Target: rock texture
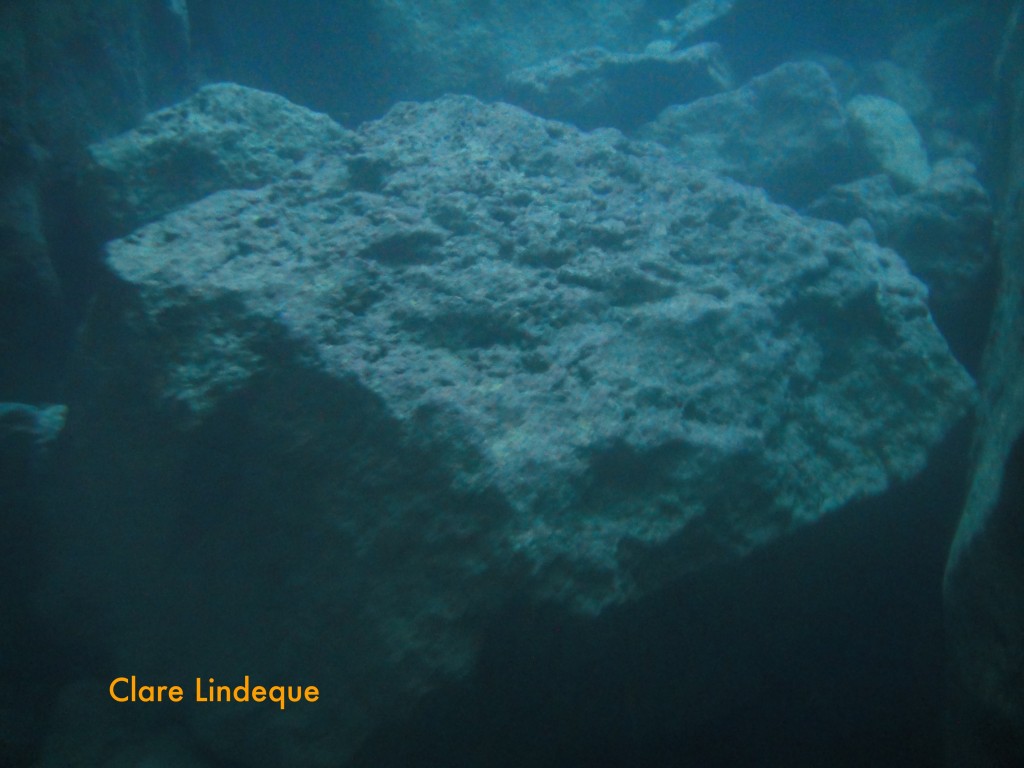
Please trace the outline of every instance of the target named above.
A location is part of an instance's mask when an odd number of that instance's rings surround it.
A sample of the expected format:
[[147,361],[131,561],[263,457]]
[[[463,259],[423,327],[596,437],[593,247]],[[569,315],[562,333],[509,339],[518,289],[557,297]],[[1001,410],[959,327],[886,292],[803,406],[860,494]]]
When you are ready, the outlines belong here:
[[[212,193],[108,245],[109,275],[86,329],[62,456],[67,472],[54,504],[56,567],[42,606],[101,637],[119,666],[142,675],[187,679],[206,664],[226,679],[258,673],[321,686],[331,696],[284,719],[260,711],[195,709],[191,730],[209,749],[253,765],[334,765],[351,755],[368,733],[428,692],[471,669],[484,616],[513,594],[546,601],[591,616],[707,564],[734,559],[922,469],[930,449],[969,406],[973,387],[930,320],[923,288],[893,252],[851,239],[846,229],[775,206],[759,192],[684,166],[674,154],[608,130],[586,134],[508,106],[452,96],[429,104],[401,104],[351,138],[300,157],[279,182]],[[281,115],[280,102],[238,87],[213,86],[118,142],[145,167],[147,154],[193,143],[187,125],[242,121],[262,109]],[[254,143],[258,148],[325,130],[322,117],[294,110],[295,129]],[[257,153],[272,163],[287,152]]]
[[581,128],[614,127],[624,130],[631,130],[652,119],[667,106],[686,103],[731,88],[731,80],[720,46],[709,43],[682,50],[673,50],[670,46],[651,45],[643,54],[613,53],[600,48],[589,48],[572,52],[540,65],[512,72],[507,78],[502,98],[538,115],[569,122]]
[[639,133],[641,137],[657,141],[678,151],[691,163],[748,184],[765,188],[774,199],[791,204],[807,203],[834,183],[850,179],[849,139],[844,114],[833,83],[825,69],[816,63],[803,62],[786,64],[752,80],[741,88],[683,105],[669,107]]

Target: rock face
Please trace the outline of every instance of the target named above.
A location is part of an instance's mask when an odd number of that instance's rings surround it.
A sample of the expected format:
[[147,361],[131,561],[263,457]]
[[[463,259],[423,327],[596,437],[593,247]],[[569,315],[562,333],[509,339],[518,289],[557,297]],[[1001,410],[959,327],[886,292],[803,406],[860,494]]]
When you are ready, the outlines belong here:
[[372,16],[377,19],[393,54],[410,63],[415,92],[433,94],[466,89],[474,90],[489,82],[499,83],[504,75],[525,65],[539,62],[566,51],[594,44],[612,48],[634,47],[646,37],[649,21],[645,0],[597,0],[593,2],[565,4],[559,0],[525,0],[521,2],[481,4],[473,0],[372,0]]
[[1002,140],[999,146],[1004,197],[999,247],[1000,283],[980,384],[983,396],[978,409],[971,487],[947,566],[944,588],[951,688],[951,727],[948,734],[950,766],[1016,765],[1024,761],[1024,581],[1024,365],[1020,342],[1024,335],[1024,217],[1020,201],[1024,172],[1024,33],[1018,21],[1024,17],[1024,6],[1018,2],[1009,23],[999,73]]
[[745,183],[765,188],[777,200],[793,204],[806,203],[835,183],[849,179],[849,141],[844,114],[834,85],[825,69],[816,63],[788,63],[752,80],[741,88],[683,105],[669,107],[653,122],[640,131],[640,137],[657,141],[676,150],[692,163]]
[[505,99],[538,115],[569,122],[581,128],[613,127],[628,131],[656,117],[664,108],[714,94],[730,88],[730,79],[720,46],[710,43],[678,51],[653,49],[640,54],[612,53],[600,48],[592,48],[576,51],[543,64],[514,72],[506,78]]
[[[254,670],[331,691],[318,706],[272,722],[258,711],[195,708],[191,729],[208,748],[255,765],[334,765],[350,756],[370,731],[426,693],[470,670],[483,617],[511,595],[550,601],[585,617],[641,595],[683,573],[742,555],[921,469],[931,448],[971,402],[972,385],[930,320],[923,287],[892,252],[851,238],[843,226],[799,217],[758,192],[684,166],[676,155],[609,130],[587,134],[504,105],[451,96],[428,104],[401,104],[351,137],[305,153],[276,184],[212,193],[108,245],[109,272],[84,336],[77,391],[61,446],[69,471],[56,502],[58,563],[47,597],[56,614],[94,628],[122,669],[187,680],[198,666],[238,679]],[[238,87],[213,86],[117,142],[145,166],[147,154],[190,145],[189,123],[244,120],[263,108],[280,115],[280,102]],[[322,118],[307,113],[310,134],[324,131]],[[194,637],[195,617],[203,617],[204,641]],[[285,150],[254,155],[275,163]]]

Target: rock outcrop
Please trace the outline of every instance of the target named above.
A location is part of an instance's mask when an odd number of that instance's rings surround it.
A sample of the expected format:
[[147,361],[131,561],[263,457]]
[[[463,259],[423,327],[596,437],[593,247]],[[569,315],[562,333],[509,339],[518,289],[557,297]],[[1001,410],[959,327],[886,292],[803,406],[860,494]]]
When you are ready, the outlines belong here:
[[[331,766],[349,757],[375,727],[473,667],[483,618],[513,594],[589,617],[712,563],[734,560],[920,470],[932,448],[972,402],[973,386],[931,321],[924,288],[893,252],[853,238],[841,225],[801,217],[754,190],[686,166],[677,154],[606,129],[587,134],[504,105],[450,96],[427,104],[401,104],[354,135],[326,129],[323,117],[293,109],[286,114],[328,140],[322,150],[303,146],[279,181],[252,188],[238,179],[266,179],[263,172],[223,173],[233,162],[213,164],[202,196],[108,245],[108,274],[85,330],[62,455],[66,469],[52,516],[56,568],[40,600],[62,620],[91,628],[121,668],[159,679],[187,679],[206,663],[231,683],[254,670],[286,682],[316,682],[332,696],[273,725],[256,709],[194,709],[190,728],[209,751],[256,764]],[[114,176],[136,179],[153,151],[182,157],[197,140],[187,126],[223,122],[215,137],[253,130],[255,113],[284,114],[280,101],[235,86],[209,86],[186,104],[151,117],[144,128],[93,150]],[[257,164],[288,158],[289,131],[237,146]],[[165,210],[143,191],[144,212],[125,220],[146,220]]]
[[659,27],[661,31],[672,39],[680,42],[689,40],[699,35],[713,25],[733,12],[737,0],[694,0],[688,4],[671,19],[666,19],[659,22]]

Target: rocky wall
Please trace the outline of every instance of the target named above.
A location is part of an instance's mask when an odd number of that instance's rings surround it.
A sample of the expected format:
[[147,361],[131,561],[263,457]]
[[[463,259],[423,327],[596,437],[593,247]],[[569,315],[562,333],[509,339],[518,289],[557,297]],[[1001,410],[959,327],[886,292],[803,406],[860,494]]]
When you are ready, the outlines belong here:
[[1008,25],[998,69],[1000,104],[997,150],[1003,163],[1001,230],[999,240],[1000,281],[996,306],[984,360],[974,448],[975,460],[969,497],[948,561],[945,584],[951,701],[948,729],[950,766],[1010,766],[1024,762],[1024,438],[1024,198],[1024,37],[1020,23],[1022,7],[1018,5]]

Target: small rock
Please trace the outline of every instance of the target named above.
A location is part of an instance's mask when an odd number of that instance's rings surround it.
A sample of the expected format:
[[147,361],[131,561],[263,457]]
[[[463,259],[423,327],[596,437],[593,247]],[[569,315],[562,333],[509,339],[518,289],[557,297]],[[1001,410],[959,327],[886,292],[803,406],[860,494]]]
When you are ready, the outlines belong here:
[[922,138],[905,110],[897,103],[881,96],[859,95],[850,100],[845,107],[854,146],[875,168],[888,174],[900,188],[911,189],[920,187],[927,182],[930,172],[927,155]]
[[808,213],[847,224],[859,218],[869,221],[881,244],[898,251],[907,261],[912,270],[928,284],[933,303],[950,308],[961,306],[992,265],[994,215],[989,194],[976,178],[971,164],[956,158],[938,162],[926,185],[910,193],[900,194],[894,189],[888,176],[880,175],[835,187],[825,196],[808,207]]

